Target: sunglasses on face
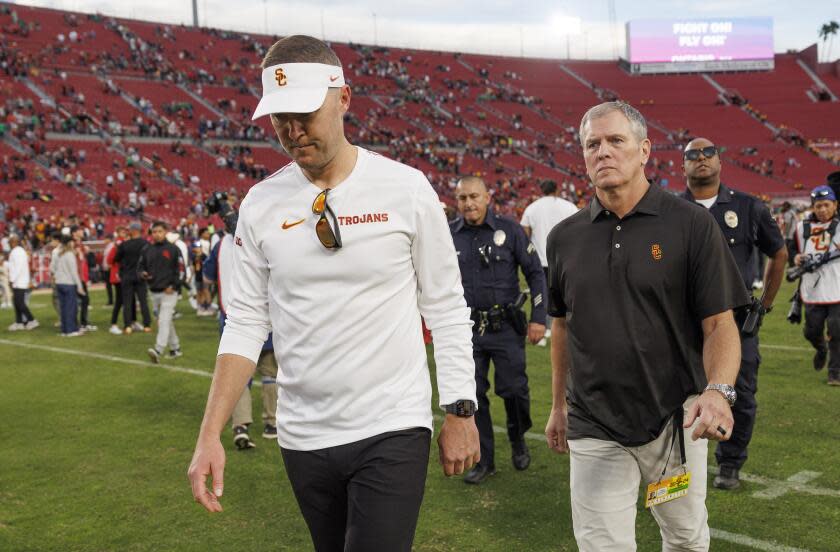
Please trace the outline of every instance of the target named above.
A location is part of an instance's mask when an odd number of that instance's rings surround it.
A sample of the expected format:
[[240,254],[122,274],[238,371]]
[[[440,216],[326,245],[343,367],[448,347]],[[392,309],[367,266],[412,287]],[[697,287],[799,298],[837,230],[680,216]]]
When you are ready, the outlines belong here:
[[[328,249],[337,249],[342,247],[340,232],[338,222],[334,213],[328,204],[327,197],[329,189],[326,189],[317,195],[312,205],[312,212],[321,216],[316,224],[316,235],[323,246]],[[331,217],[332,224],[328,218],[327,213]]]
[[684,153],[684,157],[688,160],[696,161],[700,156],[701,152],[705,159],[711,158],[715,156],[718,152],[716,146],[706,146],[708,147],[686,150]]

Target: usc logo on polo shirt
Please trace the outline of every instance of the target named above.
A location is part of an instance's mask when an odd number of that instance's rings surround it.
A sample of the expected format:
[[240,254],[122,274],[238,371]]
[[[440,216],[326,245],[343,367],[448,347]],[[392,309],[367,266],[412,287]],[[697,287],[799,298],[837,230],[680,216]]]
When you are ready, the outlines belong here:
[[658,261],[661,260],[662,256],[662,252],[660,244],[652,244],[651,247],[651,254],[654,260]]

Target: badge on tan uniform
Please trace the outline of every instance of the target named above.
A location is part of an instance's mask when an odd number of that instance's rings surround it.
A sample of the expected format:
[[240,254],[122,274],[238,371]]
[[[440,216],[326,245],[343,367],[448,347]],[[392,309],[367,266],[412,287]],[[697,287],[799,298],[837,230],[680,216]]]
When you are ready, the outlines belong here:
[[665,503],[683,497],[687,495],[691,477],[691,472],[686,472],[674,476],[648,485],[647,490],[645,504],[646,508]]
[[494,243],[498,246],[502,246],[506,240],[506,233],[500,229],[495,231],[493,238]]
[[738,217],[736,212],[729,210],[724,215],[724,220],[728,227],[735,229],[738,225]]

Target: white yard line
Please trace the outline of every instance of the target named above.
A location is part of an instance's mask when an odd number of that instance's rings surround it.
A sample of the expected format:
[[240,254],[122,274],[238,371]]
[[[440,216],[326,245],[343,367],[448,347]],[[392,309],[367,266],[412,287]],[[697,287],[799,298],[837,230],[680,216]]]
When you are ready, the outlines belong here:
[[[814,472],[801,472],[792,476],[785,482],[741,472],[741,478],[746,481],[763,485],[767,488],[752,494],[756,498],[772,499],[781,496],[790,491],[796,491],[816,495],[840,497],[840,491],[809,486],[807,483],[821,474]],[[0,339],[0,345],[4,345],[85,357],[138,366],[155,368],[209,378],[213,375],[210,371],[162,363],[156,364],[151,362],[86,351]],[[757,550],[769,552],[808,552],[808,550],[784,545],[718,529],[710,528],[711,537]],[[544,443],[545,436],[532,432],[526,432],[525,438],[537,442]],[[803,348],[764,345],[764,347],[797,350],[811,350]],[[506,428],[494,426],[494,433],[507,434]],[[716,467],[710,467],[710,473],[716,473]],[[259,381],[255,380],[253,385],[260,385]]]
[[0,344],[58,353],[72,355],[133,365],[137,366],[161,368],[168,371],[195,375],[212,378],[213,373],[209,371],[185,367],[162,363],[158,364],[149,361],[145,361],[110,355],[86,351],[35,344],[25,343],[3,339],[0,339]]
[[[744,481],[765,487],[764,489],[755,491],[751,496],[761,499],[774,499],[792,491],[818,496],[831,496],[840,498],[840,490],[826,488],[809,485],[809,482],[823,475],[819,472],[803,471],[791,476],[784,481],[747,473],[741,472],[739,477]],[[715,475],[719,472],[716,466],[709,466],[709,473]]]
[[786,546],[770,541],[766,541],[714,528],[710,528],[710,533],[712,538],[737,544],[758,550],[770,552],[809,552],[805,549]]
[[807,347],[789,346],[782,345],[762,344],[760,342],[760,348],[764,348],[774,350],[800,351],[807,352],[812,352],[815,350],[811,347]]

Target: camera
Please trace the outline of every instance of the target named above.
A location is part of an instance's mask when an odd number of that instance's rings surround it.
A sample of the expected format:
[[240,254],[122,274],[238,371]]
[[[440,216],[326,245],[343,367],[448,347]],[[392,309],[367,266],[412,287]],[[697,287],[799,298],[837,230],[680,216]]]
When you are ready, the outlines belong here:
[[795,324],[800,324],[802,321],[802,309],[803,305],[800,293],[798,289],[791,299],[791,306],[788,314],[786,318],[790,323]]
[[235,233],[238,216],[236,212],[228,201],[228,195],[224,192],[217,191],[212,193],[205,203],[209,214],[218,214],[224,223],[226,231],[230,234]]
[[225,192],[216,191],[212,193],[205,203],[209,213],[212,214],[216,214],[225,209],[226,206],[229,210],[230,208],[229,204],[227,203],[228,197]]

